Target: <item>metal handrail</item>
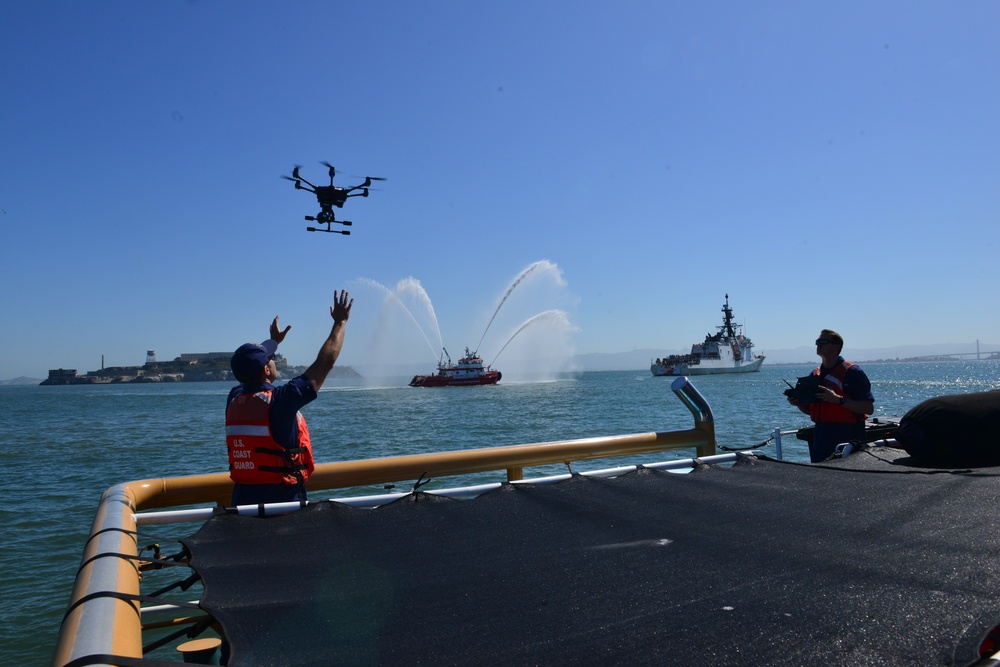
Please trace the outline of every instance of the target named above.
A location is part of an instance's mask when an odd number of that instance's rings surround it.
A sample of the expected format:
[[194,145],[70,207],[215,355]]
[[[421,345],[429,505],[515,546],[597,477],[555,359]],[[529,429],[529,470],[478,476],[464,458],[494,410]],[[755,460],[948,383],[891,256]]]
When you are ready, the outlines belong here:
[[[120,557],[138,557],[135,511],[210,502],[223,506],[228,504],[233,485],[228,473],[202,475],[141,480],[115,485],[103,494],[84,554],[52,664],[59,667],[90,654],[142,658],[142,628],[138,602],[120,594],[139,596],[139,574],[137,562]],[[309,490],[344,488],[415,479],[423,475],[448,476],[506,469],[508,482],[522,479],[524,467],[612,457],[673,449],[696,448],[699,458],[716,454],[715,420],[709,404],[686,377],[678,377],[670,387],[694,416],[694,427],[688,430],[631,434],[458,451],[319,464],[308,481]]]

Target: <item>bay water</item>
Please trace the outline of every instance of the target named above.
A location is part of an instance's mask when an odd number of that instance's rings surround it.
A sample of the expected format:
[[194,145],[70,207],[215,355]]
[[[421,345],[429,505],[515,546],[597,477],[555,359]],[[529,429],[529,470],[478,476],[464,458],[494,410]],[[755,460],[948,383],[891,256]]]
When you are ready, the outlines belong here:
[[[113,484],[138,479],[219,472],[226,470],[223,415],[228,383],[172,383],[167,384],[0,387],[5,409],[0,415],[0,425],[6,436],[0,446],[0,594],[0,665],[49,665],[82,552],[102,492]],[[330,380],[316,401],[305,408],[318,463],[609,435],[690,429],[693,417],[669,389],[673,378],[653,378],[647,370],[583,372],[540,382],[507,377],[496,386],[464,388],[409,388],[406,377],[374,382]],[[791,430],[810,422],[782,396],[785,383],[808,373],[816,364],[764,366],[759,373],[691,378],[713,409],[719,446],[738,448],[764,444],[763,451],[774,456],[774,444],[766,444],[773,429]],[[1000,361],[946,361],[862,364],[871,379],[876,400],[876,416],[899,416],[928,397],[1000,389]],[[682,450],[613,461],[574,463],[573,472],[624,463],[657,461],[694,456],[694,451]],[[804,441],[786,436],[782,448],[786,459],[808,461]],[[503,480],[500,473],[490,478],[433,480],[426,488],[447,488],[465,483]],[[526,477],[567,472],[563,465],[524,471]],[[182,527],[180,535],[193,533],[197,526]]]

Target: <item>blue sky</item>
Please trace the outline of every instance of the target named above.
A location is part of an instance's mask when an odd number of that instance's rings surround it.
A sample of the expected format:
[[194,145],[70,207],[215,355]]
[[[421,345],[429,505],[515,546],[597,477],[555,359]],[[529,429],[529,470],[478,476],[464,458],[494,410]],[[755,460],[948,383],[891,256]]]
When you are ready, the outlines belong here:
[[[407,278],[419,282],[451,353],[477,344],[501,297],[527,269],[542,266],[512,292],[481,351],[488,360],[533,312],[563,312],[559,335],[577,353],[685,349],[716,325],[725,293],[760,352],[809,346],[820,327],[835,327],[855,349],[939,343],[1000,344],[996,269],[1000,240],[1000,4],[993,0],[947,2],[515,2],[437,2],[21,2],[5,6],[0,23],[3,145],[0,151],[0,214],[5,240],[1,377],[44,377],[48,369],[142,364],[147,348],[166,360],[185,352],[228,350],[263,337],[274,314],[294,327],[282,350],[292,363],[308,364],[328,330],[333,290],[348,287],[357,297],[342,364],[373,363],[387,326],[401,339],[421,336],[387,311],[372,281],[392,292]],[[303,215],[316,213],[315,201],[278,177],[300,163],[307,179],[324,181],[323,159],[347,174],[387,177],[370,198],[351,200],[339,214],[355,222],[351,237],[307,233]],[[418,343],[415,361],[433,360],[433,345]]]

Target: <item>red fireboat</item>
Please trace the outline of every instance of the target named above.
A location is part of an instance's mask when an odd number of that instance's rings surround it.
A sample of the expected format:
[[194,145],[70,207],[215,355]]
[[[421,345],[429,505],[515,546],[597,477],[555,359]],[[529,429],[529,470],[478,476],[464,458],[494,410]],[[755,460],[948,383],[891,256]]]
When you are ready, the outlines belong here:
[[456,364],[452,362],[445,348],[438,365],[437,373],[432,375],[415,375],[408,386],[419,387],[474,386],[496,384],[502,377],[501,372],[484,365],[483,359],[479,357],[477,352],[472,352],[466,347],[465,354]]

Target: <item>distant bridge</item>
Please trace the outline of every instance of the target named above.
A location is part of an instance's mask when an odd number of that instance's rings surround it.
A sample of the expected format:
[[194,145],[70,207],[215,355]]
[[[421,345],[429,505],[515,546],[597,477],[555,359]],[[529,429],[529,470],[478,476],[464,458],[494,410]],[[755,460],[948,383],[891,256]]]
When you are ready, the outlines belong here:
[[906,358],[918,360],[924,359],[959,358],[969,357],[981,360],[1000,359],[1000,351],[978,351],[974,352],[946,353],[911,357]]

